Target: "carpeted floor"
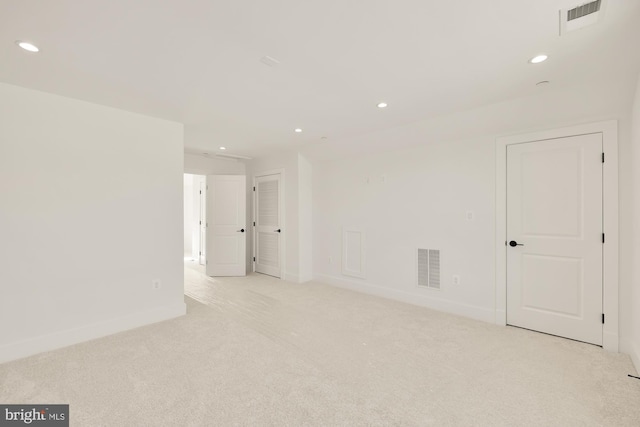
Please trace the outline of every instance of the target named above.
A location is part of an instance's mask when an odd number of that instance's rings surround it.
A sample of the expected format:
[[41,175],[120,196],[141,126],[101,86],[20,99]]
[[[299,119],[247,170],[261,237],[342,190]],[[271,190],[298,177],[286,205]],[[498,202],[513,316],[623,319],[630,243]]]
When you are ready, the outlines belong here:
[[635,372],[628,356],[606,352],[594,346],[514,328],[505,328],[316,283],[297,285],[256,274],[243,278],[210,279],[191,263],[186,268],[185,288],[188,316],[5,364],[0,366],[0,403],[70,403],[72,426],[389,426],[640,426],[640,380],[627,377]]

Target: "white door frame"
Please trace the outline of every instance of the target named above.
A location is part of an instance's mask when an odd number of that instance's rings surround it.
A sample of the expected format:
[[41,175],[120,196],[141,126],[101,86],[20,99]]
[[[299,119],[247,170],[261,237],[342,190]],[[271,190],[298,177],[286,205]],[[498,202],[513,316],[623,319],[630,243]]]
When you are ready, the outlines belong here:
[[[279,174],[280,178],[279,188],[280,194],[279,208],[280,214],[280,224],[282,231],[280,234],[280,279],[284,280],[286,275],[285,271],[286,257],[286,239],[287,231],[285,207],[285,169],[272,169],[253,174],[253,189],[256,188],[256,182],[258,177]],[[256,272],[256,265],[255,258],[257,254],[256,240],[256,229],[255,224],[257,220],[256,204],[256,191],[254,190],[252,197],[252,235],[252,252],[251,271]]]
[[206,214],[206,190],[207,192],[206,175],[204,178],[199,184],[199,219],[198,230],[199,248],[198,265],[206,265],[206,225],[207,221]]
[[507,149],[508,145],[602,132],[603,148],[606,157],[603,166],[603,229],[606,239],[603,249],[603,311],[605,315],[605,322],[603,326],[603,348],[607,350],[617,352],[619,348],[618,272],[619,242],[618,219],[618,152],[617,121],[613,120],[510,136],[496,138],[496,211],[495,244],[496,261],[495,310],[495,324],[506,326],[506,296],[507,292],[506,271],[506,226],[507,214],[506,203],[507,197],[506,193]]

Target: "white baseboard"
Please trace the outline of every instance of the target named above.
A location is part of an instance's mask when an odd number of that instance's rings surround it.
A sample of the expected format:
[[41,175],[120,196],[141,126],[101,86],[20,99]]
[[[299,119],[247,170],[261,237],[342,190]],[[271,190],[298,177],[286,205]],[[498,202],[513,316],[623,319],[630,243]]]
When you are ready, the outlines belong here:
[[631,341],[624,338],[620,340],[620,352],[627,354],[630,356],[633,363],[636,371],[636,375],[640,374],[640,344]]
[[300,283],[298,274],[288,273],[290,272],[285,272],[283,275],[283,280],[295,283]]
[[314,278],[310,275],[303,275],[285,272],[283,276],[283,280],[284,280],[295,283],[303,283],[311,281]]
[[632,351],[630,355],[636,370],[636,375],[640,374],[640,346],[632,344]]
[[603,342],[602,346],[605,350],[613,352],[619,352],[619,337],[617,334],[605,331],[603,331]]
[[491,323],[495,323],[495,314],[494,310],[443,299],[427,295],[380,287],[363,281],[321,274],[316,274],[314,280],[334,286],[381,297],[395,300],[436,310],[471,318]]
[[299,278],[299,283],[305,283],[313,280],[313,277],[314,276],[305,274],[306,275],[300,275]]
[[6,362],[61,348],[102,337],[158,322],[178,317],[186,314],[186,305],[183,301],[172,305],[159,307],[121,317],[66,330],[13,343],[0,347],[0,363]]

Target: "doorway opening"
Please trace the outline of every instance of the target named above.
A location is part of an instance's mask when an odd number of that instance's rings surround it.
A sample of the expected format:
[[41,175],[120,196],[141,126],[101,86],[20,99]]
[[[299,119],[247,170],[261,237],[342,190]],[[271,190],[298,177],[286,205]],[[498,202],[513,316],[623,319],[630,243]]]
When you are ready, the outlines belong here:
[[184,261],[204,266],[206,257],[206,176],[202,175],[188,174],[184,174]]

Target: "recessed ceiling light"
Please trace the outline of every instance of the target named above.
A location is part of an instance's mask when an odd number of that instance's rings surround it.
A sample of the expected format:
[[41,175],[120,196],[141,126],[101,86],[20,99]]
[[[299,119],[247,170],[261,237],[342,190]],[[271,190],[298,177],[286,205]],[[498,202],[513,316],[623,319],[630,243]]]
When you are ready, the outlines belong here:
[[16,44],[23,49],[28,51],[31,52],[39,52],[39,48],[36,46],[30,43],[22,41],[16,41]]
[[548,59],[548,56],[543,54],[533,57],[529,62],[535,64],[540,63]]
[[226,147],[222,146],[218,148],[221,150],[226,150]]
[[377,104],[377,107],[380,108],[385,108],[389,105],[385,102],[381,102]]
[[297,128],[293,130],[297,133],[301,133],[302,131],[302,129],[301,128]]

